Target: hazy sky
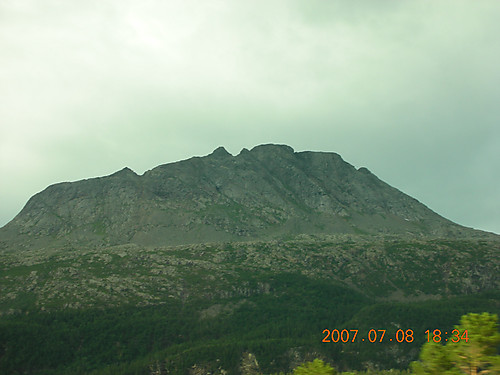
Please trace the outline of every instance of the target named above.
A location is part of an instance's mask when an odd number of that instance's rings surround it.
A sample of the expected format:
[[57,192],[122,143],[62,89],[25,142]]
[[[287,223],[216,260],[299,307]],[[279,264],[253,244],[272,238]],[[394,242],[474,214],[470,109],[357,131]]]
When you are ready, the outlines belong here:
[[244,1],[214,0],[1,0],[0,11],[0,227],[13,218],[32,195],[53,183],[106,175],[127,166],[140,174],[158,165],[208,153],[221,144],[233,154],[262,143],[285,143],[297,150],[335,151],[356,167],[365,166],[383,180],[414,197],[447,218],[467,226],[500,233],[500,9],[499,0],[407,0],[403,1],[261,0]]

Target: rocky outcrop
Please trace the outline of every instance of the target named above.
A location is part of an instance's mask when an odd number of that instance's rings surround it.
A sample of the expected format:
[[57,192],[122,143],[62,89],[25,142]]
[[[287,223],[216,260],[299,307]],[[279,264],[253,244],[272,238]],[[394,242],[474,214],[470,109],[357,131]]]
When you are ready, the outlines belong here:
[[199,243],[280,238],[308,234],[360,233],[365,234],[395,234],[442,237],[473,236],[477,232],[446,220],[416,200],[383,182],[365,168],[356,169],[335,153],[315,152],[295,152],[291,147],[283,145],[261,145],[249,150],[243,149],[236,157],[230,154],[221,146],[209,155],[158,166],[140,176],[127,168],[105,177],[55,184],[32,197],[20,213],[0,231],[0,248],[44,246],[48,244],[67,245],[85,244],[104,245],[135,243],[146,245]]

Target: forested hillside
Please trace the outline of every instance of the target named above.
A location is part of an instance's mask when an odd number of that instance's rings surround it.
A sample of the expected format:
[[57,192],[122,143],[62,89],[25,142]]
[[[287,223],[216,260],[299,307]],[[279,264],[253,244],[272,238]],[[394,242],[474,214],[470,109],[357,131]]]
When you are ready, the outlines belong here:
[[159,166],[139,177],[128,168],[106,177],[53,185],[31,198],[16,218],[0,230],[0,374],[225,374],[290,372],[304,362],[320,359],[333,364],[338,371],[405,370],[418,356],[429,330],[449,332],[465,313],[500,313],[500,237],[457,225],[438,215],[422,204],[380,180],[364,168],[356,169],[334,153],[294,152],[289,146],[263,145],[233,157],[221,148],[207,156]]

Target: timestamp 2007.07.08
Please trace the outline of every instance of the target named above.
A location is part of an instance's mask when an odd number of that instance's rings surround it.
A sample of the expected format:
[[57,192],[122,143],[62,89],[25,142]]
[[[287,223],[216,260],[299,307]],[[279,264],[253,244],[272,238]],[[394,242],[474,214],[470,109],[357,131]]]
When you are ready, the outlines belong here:
[[[398,329],[394,334],[386,335],[386,329],[371,329],[365,334],[358,335],[359,330],[355,329],[332,329],[334,330],[324,329],[323,334],[324,336],[322,342],[329,343],[336,343],[341,342],[343,343],[359,341],[372,343],[379,342],[387,342],[410,343],[414,341],[414,331],[411,329]],[[428,330],[424,332],[427,336],[427,342],[432,341],[437,343],[443,341],[451,341],[455,343],[462,341],[468,342],[468,333],[466,329],[462,332],[456,329],[452,330],[449,338],[443,337],[449,333],[438,329],[432,331]]]

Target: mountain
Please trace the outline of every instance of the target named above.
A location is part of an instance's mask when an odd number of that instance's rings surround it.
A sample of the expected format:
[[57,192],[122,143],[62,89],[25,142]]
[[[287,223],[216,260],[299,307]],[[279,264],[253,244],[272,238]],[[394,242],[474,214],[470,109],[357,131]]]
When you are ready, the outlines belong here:
[[220,146],[210,155],[158,166],[140,176],[127,168],[105,177],[52,185],[31,198],[21,212],[0,231],[1,246],[8,247],[16,243],[25,247],[42,246],[49,244],[99,244],[112,245],[129,243],[165,245],[230,241],[261,240],[296,236],[300,234],[327,234],[342,233],[365,234],[393,234],[438,237],[467,237],[487,234],[459,226],[440,216],[416,200],[383,182],[365,168],[356,169],[335,153],[315,152],[295,152],[291,147],[283,145],[262,145],[249,150],[243,149],[239,155],[233,156]]
[[[220,147],[209,155],[158,166],[140,176],[127,168],[105,177],[56,184],[33,196],[19,214],[0,230],[0,373],[11,374],[244,374],[248,366],[255,373],[289,371],[303,361],[319,357],[343,370],[406,368],[417,356],[427,330],[451,331],[466,312],[500,313],[500,236],[459,226],[384,182],[365,168],[354,168],[335,153],[297,152],[284,145],[262,145],[233,156]],[[325,330],[355,330],[367,341],[324,343]],[[387,331],[386,336],[395,340],[372,343],[368,334],[375,329]],[[397,340],[412,331],[411,343]]]

